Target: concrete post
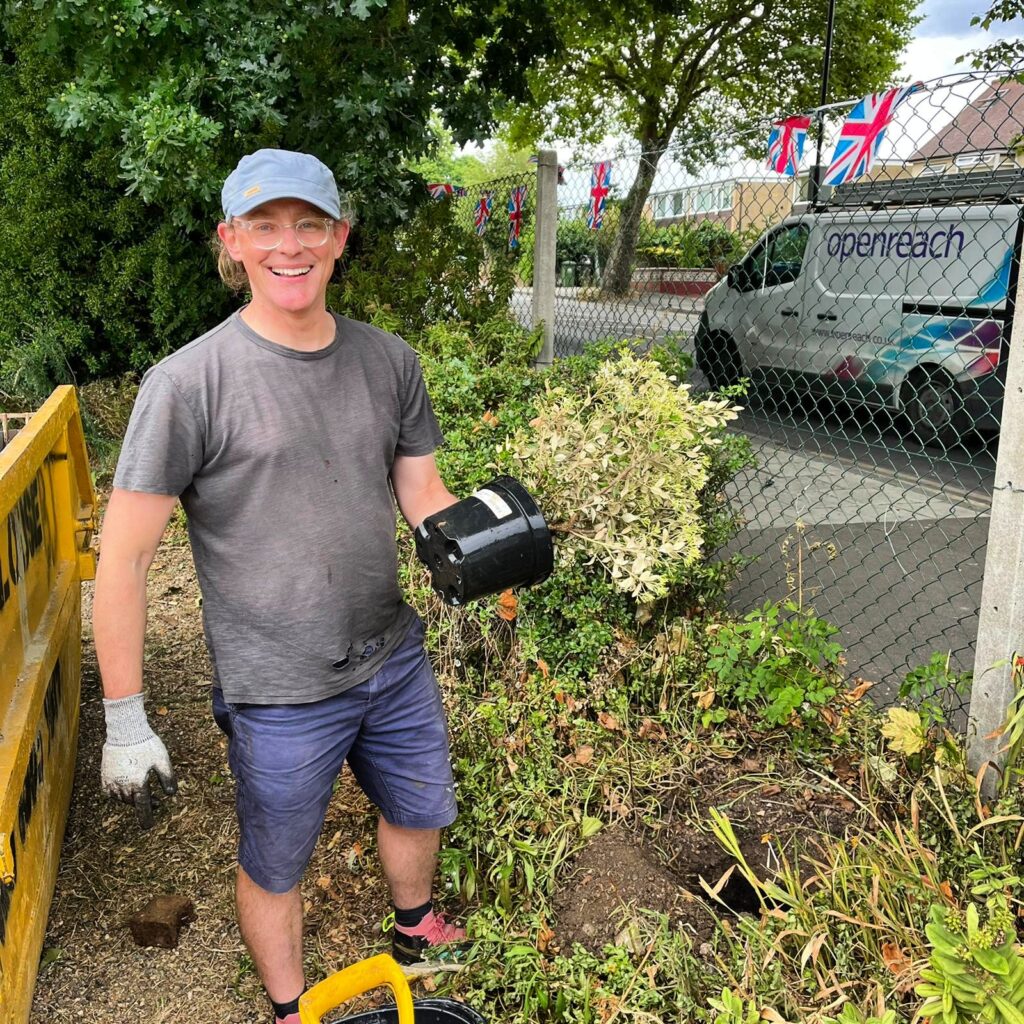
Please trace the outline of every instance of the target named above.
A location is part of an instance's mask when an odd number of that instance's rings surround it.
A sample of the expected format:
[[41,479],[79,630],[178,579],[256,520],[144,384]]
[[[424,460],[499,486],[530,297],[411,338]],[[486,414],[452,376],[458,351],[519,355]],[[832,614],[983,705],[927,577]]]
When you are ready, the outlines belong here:
[[537,186],[535,217],[535,236],[531,320],[535,327],[543,323],[543,345],[534,365],[551,366],[554,356],[555,296],[556,274],[556,246],[558,211],[557,196],[558,156],[555,150],[540,150],[537,168]]
[[[1005,738],[990,736],[1004,725],[1015,690],[1013,659],[1024,652],[1024,273],[1018,273],[1013,309],[1014,315],[1010,336],[1006,384],[985,563],[968,732],[968,764],[975,775],[984,764],[992,763],[1000,770],[1006,765]],[[987,771],[983,784],[985,798],[993,798],[999,778],[997,772]]]

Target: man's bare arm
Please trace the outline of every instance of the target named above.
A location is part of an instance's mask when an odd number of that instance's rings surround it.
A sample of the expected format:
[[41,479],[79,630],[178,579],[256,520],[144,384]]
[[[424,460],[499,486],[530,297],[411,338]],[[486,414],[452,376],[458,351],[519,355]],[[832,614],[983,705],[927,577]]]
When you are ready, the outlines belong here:
[[409,525],[414,529],[427,517],[440,510],[455,504],[460,500],[448,491],[439,474],[434,456],[430,454],[425,456],[396,456],[391,471],[391,480],[399,508]]
[[106,698],[113,700],[141,692],[144,637],[146,620],[146,580],[149,569],[177,499],[173,496],[159,495],[114,489],[108,503],[102,529],[94,598],[93,621],[95,645]]

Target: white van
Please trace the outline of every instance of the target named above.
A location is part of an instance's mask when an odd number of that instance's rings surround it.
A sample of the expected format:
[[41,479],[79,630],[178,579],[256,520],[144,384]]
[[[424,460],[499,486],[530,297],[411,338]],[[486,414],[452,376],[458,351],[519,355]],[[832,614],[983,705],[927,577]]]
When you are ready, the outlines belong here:
[[[713,388],[725,386],[749,375],[756,385],[778,385],[857,404],[890,408],[906,415],[921,441],[953,444],[967,429],[998,430],[1005,373],[1005,360],[1021,237],[1021,206],[1005,198],[1014,190],[1003,184],[987,189],[1002,196],[985,200],[973,174],[941,183],[948,202],[911,205],[924,182],[909,180],[885,191],[899,195],[900,205],[866,202],[870,190],[849,188],[837,202],[791,217],[768,231],[708,294],[695,339],[697,364]],[[966,186],[974,191],[974,201],[954,201]],[[928,183],[933,200],[939,185]]]

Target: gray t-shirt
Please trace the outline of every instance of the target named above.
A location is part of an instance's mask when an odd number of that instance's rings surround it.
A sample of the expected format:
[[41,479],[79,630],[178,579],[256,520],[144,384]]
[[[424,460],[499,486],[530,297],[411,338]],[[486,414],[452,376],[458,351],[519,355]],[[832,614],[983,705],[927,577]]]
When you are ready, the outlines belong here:
[[414,352],[404,341],[377,328],[339,316],[333,343],[316,352],[300,352],[259,337],[237,314],[165,359],[146,373],[129,424],[113,485],[120,489],[179,496],[188,518],[189,534],[203,598],[204,628],[216,674],[227,701],[234,703],[306,703],[339,693],[372,676],[406,633],[414,614],[402,600],[397,580],[396,511],[388,477],[395,457],[429,455],[442,441]]

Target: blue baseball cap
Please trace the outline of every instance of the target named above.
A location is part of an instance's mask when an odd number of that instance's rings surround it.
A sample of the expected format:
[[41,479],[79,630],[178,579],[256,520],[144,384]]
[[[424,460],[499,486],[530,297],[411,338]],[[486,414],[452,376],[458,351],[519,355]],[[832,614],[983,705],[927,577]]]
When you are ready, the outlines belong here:
[[317,158],[309,154],[277,149],[261,149],[243,157],[225,181],[221,193],[223,213],[226,220],[242,215],[268,201],[285,198],[305,200],[337,220],[342,217],[338,190],[332,171]]

